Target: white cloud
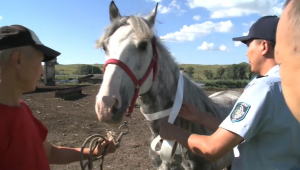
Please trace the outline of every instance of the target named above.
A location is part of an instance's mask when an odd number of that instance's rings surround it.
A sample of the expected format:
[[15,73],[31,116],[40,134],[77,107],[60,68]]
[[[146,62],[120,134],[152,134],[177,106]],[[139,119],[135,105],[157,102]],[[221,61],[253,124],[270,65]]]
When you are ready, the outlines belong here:
[[281,15],[282,11],[283,2],[279,4],[278,0],[222,0],[224,1],[218,0],[205,0],[207,1],[199,0],[187,0],[187,4],[191,9],[199,7],[203,7],[211,11],[211,13],[210,17],[213,18],[237,17],[239,17],[252,14],[267,15]]
[[205,41],[204,41],[201,46],[197,47],[198,50],[211,50],[211,51],[216,49],[213,43],[208,43]]
[[246,36],[249,34],[249,30],[248,32],[245,32],[241,35]]
[[252,21],[248,23],[243,23],[242,25],[246,27],[248,29],[253,25],[255,21]]
[[196,15],[192,17],[194,18],[193,19],[197,21],[199,21],[201,17],[200,15]]
[[236,47],[240,46],[242,43],[239,41],[235,41],[234,44]]
[[178,41],[192,41],[196,39],[194,38],[201,37],[202,37],[211,33],[216,32],[222,33],[226,33],[231,31],[233,27],[233,23],[229,20],[227,21],[219,22],[215,23],[211,21],[207,21],[202,23],[190,25],[190,26],[185,25],[178,31],[166,34],[166,35],[160,37],[162,40],[167,41],[175,42]]
[[[177,0],[173,0],[166,6],[159,4],[158,7],[158,12],[162,13],[163,14],[171,12],[178,13],[176,14],[180,15],[185,12],[186,12],[185,10],[181,9],[180,3],[179,5],[177,2]],[[152,0],[155,1],[159,1],[157,0]]]
[[208,43],[205,41],[204,41],[201,46],[197,47],[198,50],[209,51],[226,51],[227,49],[228,48],[224,45],[223,44],[218,48],[213,44],[215,43]]
[[0,16],[0,20],[3,19],[3,18],[4,17]]
[[185,10],[181,9],[181,7],[177,2],[177,0],[172,0],[170,4],[169,5],[174,8],[175,8],[175,10],[180,16],[181,14],[187,12]]
[[222,44],[219,48],[221,51],[226,51],[227,49],[227,47],[226,46]]
[[[242,43],[239,41],[235,41],[234,44],[236,47],[240,46]],[[249,32],[250,31],[246,32],[245,32],[241,35],[243,36],[247,36]]]
[[158,11],[163,14],[168,13],[172,10],[170,9],[172,8],[168,7],[162,5],[158,5]]

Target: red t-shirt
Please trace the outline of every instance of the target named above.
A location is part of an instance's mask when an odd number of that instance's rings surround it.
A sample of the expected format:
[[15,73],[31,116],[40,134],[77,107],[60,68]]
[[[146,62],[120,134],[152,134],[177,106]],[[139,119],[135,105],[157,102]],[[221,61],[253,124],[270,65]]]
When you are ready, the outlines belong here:
[[0,170],[50,170],[49,164],[44,150],[43,143],[45,141],[48,131],[44,125],[37,119],[33,115],[30,108],[23,102],[21,101],[22,106],[18,107],[11,107],[1,104],[0,105]]

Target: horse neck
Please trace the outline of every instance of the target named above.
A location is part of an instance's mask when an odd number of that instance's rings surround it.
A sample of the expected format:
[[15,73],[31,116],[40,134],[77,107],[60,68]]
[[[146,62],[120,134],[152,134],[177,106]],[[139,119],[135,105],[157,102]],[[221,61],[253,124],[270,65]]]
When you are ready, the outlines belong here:
[[[165,110],[170,108],[173,106],[173,102],[175,98],[179,76],[180,70],[178,66],[175,62],[173,58],[170,54],[159,41],[157,44],[159,58],[158,65],[158,73],[156,79],[151,88],[147,93],[139,97],[142,113],[149,114]],[[204,92],[200,87],[190,80],[184,76],[184,101],[185,101],[198,107],[201,111],[206,112],[212,113],[215,117],[219,117],[215,113],[215,108],[213,102],[206,96]],[[163,122],[167,121],[168,117],[153,121],[150,123],[152,126],[152,132],[158,133],[159,125]]]
[[168,108],[172,107],[173,103],[172,100],[176,93],[178,77],[179,75],[179,69],[178,67],[172,58],[170,54],[163,46],[160,42],[161,41],[157,40],[158,63],[158,71],[157,76],[155,81],[152,85],[150,89],[146,94],[139,96],[140,103],[144,113],[149,114],[168,109]]

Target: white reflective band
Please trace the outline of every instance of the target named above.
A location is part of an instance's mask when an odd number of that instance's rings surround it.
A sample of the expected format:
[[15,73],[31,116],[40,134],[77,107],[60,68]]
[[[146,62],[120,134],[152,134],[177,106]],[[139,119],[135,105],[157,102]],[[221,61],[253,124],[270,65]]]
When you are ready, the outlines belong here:
[[170,115],[172,108],[169,108],[169,109],[162,111],[151,114],[144,114],[142,110],[141,111],[145,118],[150,121],[159,119]]
[[237,146],[233,148],[234,155],[235,157],[239,157],[240,155],[240,153],[238,149],[238,146]]
[[[179,77],[176,95],[174,103],[172,108],[162,111],[151,114],[144,114],[147,120],[156,120],[163,117],[170,115],[168,121],[169,123],[173,124],[179,112],[182,105],[184,88],[184,82],[182,73],[180,71]],[[155,148],[160,141],[162,140],[160,136],[158,135],[151,143],[151,149],[157,153],[159,156],[160,154],[161,159],[168,162],[172,161],[173,158],[175,154],[180,154],[184,153],[188,150],[180,145],[180,144],[173,140],[163,140],[162,144],[161,149],[160,151],[156,151]]]

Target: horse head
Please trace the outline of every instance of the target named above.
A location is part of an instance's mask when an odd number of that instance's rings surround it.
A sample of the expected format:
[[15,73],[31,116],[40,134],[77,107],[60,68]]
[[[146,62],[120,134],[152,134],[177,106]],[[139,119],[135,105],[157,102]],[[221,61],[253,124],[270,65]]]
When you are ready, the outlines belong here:
[[152,82],[155,78],[157,66],[156,38],[151,30],[154,25],[157,12],[157,5],[151,13],[145,17],[135,16],[121,16],[119,10],[113,1],[112,1],[109,8],[110,24],[96,44],[96,48],[102,48],[105,52],[106,62],[103,69],[104,73],[102,85],[96,97],[95,108],[99,121],[112,124],[118,124],[123,120],[126,109],[129,114],[131,113],[136,99],[138,95],[145,93],[151,88]]

